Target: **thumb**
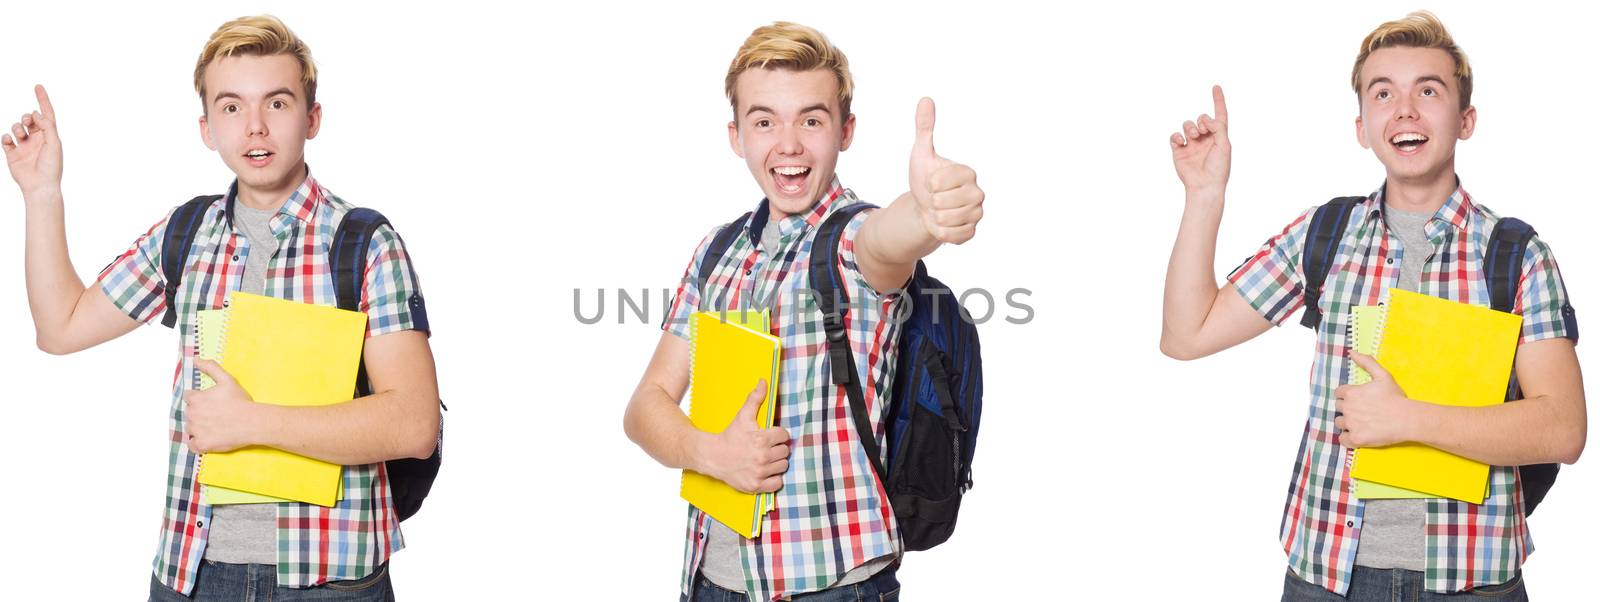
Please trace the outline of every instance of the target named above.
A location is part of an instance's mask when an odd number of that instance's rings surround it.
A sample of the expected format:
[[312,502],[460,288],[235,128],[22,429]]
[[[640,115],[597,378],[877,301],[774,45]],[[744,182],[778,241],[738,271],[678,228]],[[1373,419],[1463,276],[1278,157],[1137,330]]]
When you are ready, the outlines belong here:
[[933,143],[933,136],[935,121],[935,105],[931,98],[924,97],[920,100],[917,108],[915,124],[916,128],[916,138],[913,150],[913,157],[933,158],[937,156]]
[[759,381],[748,396],[744,404],[738,412],[735,418],[735,424],[760,427],[762,425],[756,425],[757,417],[757,412],[761,404],[765,400],[767,392],[767,385],[764,379]]
[[1370,375],[1374,381],[1381,380],[1390,378],[1387,372],[1374,357],[1351,351],[1351,357],[1353,361]]
[[230,374],[214,361],[207,359],[197,359],[194,363],[196,368],[209,377],[219,385],[228,384],[235,384]]

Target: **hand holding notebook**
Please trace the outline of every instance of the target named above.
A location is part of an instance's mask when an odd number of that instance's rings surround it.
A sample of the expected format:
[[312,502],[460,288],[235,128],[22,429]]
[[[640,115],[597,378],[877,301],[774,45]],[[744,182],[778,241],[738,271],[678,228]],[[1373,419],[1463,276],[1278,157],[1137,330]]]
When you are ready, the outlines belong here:
[[[732,428],[755,434],[772,425],[777,396],[782,343],[768,332],[769,318],[766,312],[729,311],[724,313],[696,312],[690,319],[691,338],[689,419],[696,428],[708,433],[721,434]],[[746,493],[719,479],[691,470],[683,470],[679,496],[746,538],[759,537],[765,514],[774,507],[771,493]],[[765,396],[757,396],[750,389],[759,382],[765,385]],[[781,447],[786,459],[787,446],[770,446],[774,450]]]

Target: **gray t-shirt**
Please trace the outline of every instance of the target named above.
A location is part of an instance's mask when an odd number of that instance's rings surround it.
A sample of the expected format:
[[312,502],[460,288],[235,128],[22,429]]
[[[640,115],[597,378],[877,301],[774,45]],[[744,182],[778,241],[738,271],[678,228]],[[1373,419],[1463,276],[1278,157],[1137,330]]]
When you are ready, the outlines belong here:
[[[1355,562],[1358,566],[1387,569],[1397,568],[1418,571],[1426,570],[1426,499],[1396,499],[1392,500],[1366,500]],[[1386,206],[1385,211],[1389,231],[1400,239],[1402,254],[1397,289],[1418,293],[1425,263],[1433,253],[1433,246],[1426,234],[1426,225],[1435,214],[1405,212]]]
[[[212,506],[211,524],[204,558],[219,562],[246,564],[277,564],[276,518],[278,505],[267,503]],[[257,210],[235,201],[233,208],[235,227],[242,231],[249,242],[245,269],[240,291],[262,295],[265,286],[267,265],[277,249],[278,243],[271,231],[270,220],[279,210]]]
[[[740,542],[741,536],[720,522],[708,517],[709,526],[707,540],[700,569],[701,574],[715,585],[731,591],[742,592],[746,590],[743,564],[741,559]],[[892,555],[872,560],[847,572],[833,587],[861,582],[866,580],[893,561]],[[762,251],[770,257],[779,252],[780,234],[777,224],[779,220],[769,219],[764,227],[761,238]]]

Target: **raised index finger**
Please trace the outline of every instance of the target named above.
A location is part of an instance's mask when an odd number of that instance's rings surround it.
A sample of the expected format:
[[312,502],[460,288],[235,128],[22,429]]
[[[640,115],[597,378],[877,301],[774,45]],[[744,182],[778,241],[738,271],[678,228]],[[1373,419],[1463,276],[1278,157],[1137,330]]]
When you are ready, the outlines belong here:
[[1219,85],[1214,85],[1212,92],[1214,104],[1214,115],[1216,120],[1226,126],[1228,119],[1228,115],[1223,91]]
[[42,85],[36,85],[35,88],[36,97],[38,101],[41,113],[47,121],[53,124],[55,117],[54,110],[47,93],[45,89]]

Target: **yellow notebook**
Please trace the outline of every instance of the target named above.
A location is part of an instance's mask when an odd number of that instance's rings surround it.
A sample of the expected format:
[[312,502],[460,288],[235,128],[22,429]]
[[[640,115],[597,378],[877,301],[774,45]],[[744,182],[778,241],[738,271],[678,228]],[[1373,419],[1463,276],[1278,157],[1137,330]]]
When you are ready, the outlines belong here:
[[[1377,358],[1409,398],[1432,403],[1459,406],[1488,406],[1504,402],[1522,322],[1521,316],[1391,288],[1389,304],[1379,327]],[[1404,443],[1383,447],[1357,449],[1350,474],[1354,478],[1473,503],[1482,503],[1487,489],[1488,465],[1417,443]]]
[[[255,401],[280,405],[324,405],[351,400],[365,332],[366,317],[363,313],[236,292],[227,311],[221,364]],[[262,446],[250,446],[233,451],[204,454],[198,473],[201,484],[331,507],[338,500],[342,466]]]
[[[1383,323],[1385,308],[1381,305],[1352,307],[1349,337],[1349,347],[1352,351],[1370,356],[1376,356],[1380,331],[1379,326]],[[1352,492],[1357,499],[1418,499],[1436,497],[1426,493],[1359,479],[1352,478]],[[1349,373],[1348,383],[1354,385],[1371,383],[1371,376],[1353,361],[1348,362]]]
[[[220,362],[226,323],[226,309],[215,309],[213,310],[202,310],[196,313],[196,358]],[[270,503],[290,502],[292,500],[202,484],[202,502],[208,505]],[[198,382],[192,387],[198,390],[208,389],[215,384],[211,377],[197,371]],[[336,499],[343,499],[342,478]]]
[[[690,419],[696,428],[711,433],[720,433],[730,425],[758,381],[766,380],[767,397],[757,410],[757,422],[764,427],[772,426],[772,408],[778,394],[778,380],[782,346],[780,340],[769,334],[768,315],[764,311],[697,312],[690,317],[691,344]],[[685,500],[746,538],[759,537],[764,515],[773,507],[773,495],[743,493],[717,479],[689,470],[683,470],[680,494]]]

